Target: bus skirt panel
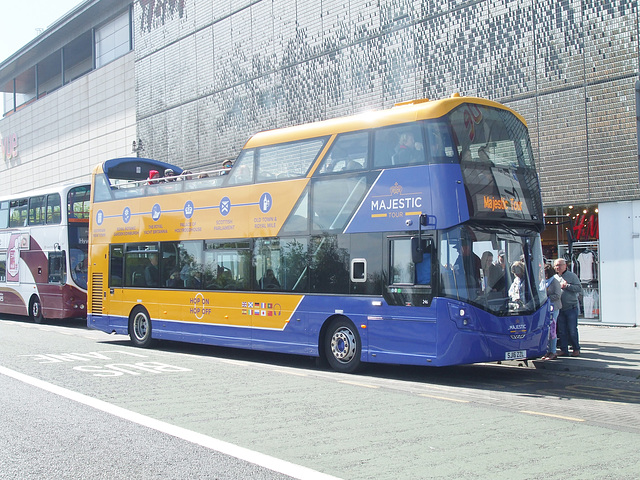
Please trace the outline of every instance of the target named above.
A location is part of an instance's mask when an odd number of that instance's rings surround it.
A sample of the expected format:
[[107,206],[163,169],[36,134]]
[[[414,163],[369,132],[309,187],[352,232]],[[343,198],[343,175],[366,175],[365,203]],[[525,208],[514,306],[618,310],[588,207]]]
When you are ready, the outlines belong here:
[[11,289],[4,288],[0,288],[0,312],[8,314],[19,315],[28,315],[28,308],[21,296]]

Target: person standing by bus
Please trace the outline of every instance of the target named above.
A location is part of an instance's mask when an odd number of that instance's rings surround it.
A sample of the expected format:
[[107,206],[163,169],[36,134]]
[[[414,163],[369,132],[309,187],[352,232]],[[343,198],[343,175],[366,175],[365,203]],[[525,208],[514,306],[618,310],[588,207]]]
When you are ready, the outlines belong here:
[[542,358],[548,360],[555,360],[557,357],[557,320],[562,304],[561,300],[562,290],[559,282],[554,274],[554,268],[548,264],[544,267],[546,279],[546,287],[547,295],[553,306],[552,319],[550,327],[550,330],[548,346],[548,353]]
[[579,311],[578,302],[578,296],[582,291],[581,283],[577,275],[567,269],[566,261],[563,258],[555,259],[554,268],[562,290],[561,301],[562,305],[557,322],[558,335],[560,336],[560,349],[557,353],[558,356],[568,356],[568,345],[571,344],[572,348],[572,356],[576,357],[580,355],[580,348],[578,334],[578,315]]

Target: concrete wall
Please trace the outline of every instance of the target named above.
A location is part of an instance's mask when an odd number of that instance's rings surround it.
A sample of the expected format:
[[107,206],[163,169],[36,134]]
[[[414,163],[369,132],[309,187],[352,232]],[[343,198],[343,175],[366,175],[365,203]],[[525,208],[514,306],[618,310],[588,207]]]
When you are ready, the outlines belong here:
[[236,155],[249,136],[257,131],[392,106],[395,102],[418,98],[442,98],[455,92],[492,98],[508,104],[524,115],[530,125],[546,206],[639,198],[636,140],[634,85],[638,72],[638,3],[627,0],[240,0],[229,1],[185,0],[181,2],[160,2],[164,7],[150,12],[148,5],[136,1],[134,10],[138,133],[147,147],[146,155],[192,168],[216,163]]
[[94,165],[113,157],[131,155],[131,145],[136,136],[136,109],[134,71],[134,54],[130,53],[80,78],[0,120],[0,134],[4,137],[16,133],[18,140],[18,156],[10,159],[4,158],[0,162],[0,193],[9,194],[67,181],[88,181]]

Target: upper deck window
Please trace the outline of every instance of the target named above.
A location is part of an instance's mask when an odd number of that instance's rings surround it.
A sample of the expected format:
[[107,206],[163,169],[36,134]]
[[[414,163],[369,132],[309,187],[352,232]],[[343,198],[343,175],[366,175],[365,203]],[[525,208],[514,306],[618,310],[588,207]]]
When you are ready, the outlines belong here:
[[67,204],[68,210],[68,218],[89,219],[90,197],[90,188],[87,184],[87,186],[76,187],[70,190],[68,194],[68,200]]
[[0,228],[4,228],[8,227],[9,221],[9,202],[7,201],[2,201],[4,202],[0,202]]
[[365,131],[363,132],[348,133],[339,135],[334,142],[319,168],[318,173],[325,174],[339,172],[356,171],[366,168],[367,164],[369,141],[369,132]]
[[46,204],[44,195],[40,195],[38,196],[34,196],[29,199],[29,212],[28,210],[29,224],[32,225],[43,225],[45,222],[45,204]]
[[230,185],[240,185],[252,183],[254,174],[254,164],[255,150],[244,150],[240,155],[236,161],[233,168],[229,174],[227,183]]
[[56,193],[48,195],[47,201],[46,222],[49,224],[59,224],[61,221],[61,202],[60,195]]
[[10,214],[9,227],[21,227],[27,225],[28,198],[19,199],[10,201]]
[[258,162],[256,176],[256,181],[259,182],[278,179],[297,178],[303,177],[309,169],[317,157],[326,142],[325,137],[306,140],[258,148]]
[[535,168],[529,138],[526,127],[514,114],[508,111],[474,104],[463,104],[448,115],[454,132],[458,154],[462,163],[469,162],[477,162],[499,167],[516,167]]
[[539,194],[539,185],[536,173],[527,129],[523,122],[511,112],[496,108],[491,108],[476,104],[462,104],[448,115],[453,130],[471,216],[486,219],[533,220],[542,221],[542,207]]
[[381,128],[375,131],[374,150],[374,154],[373,159],[375,168],[398,166],[403,166],[426,163],[425,158],[424,140],[420,123],[411,123],[391,127]]

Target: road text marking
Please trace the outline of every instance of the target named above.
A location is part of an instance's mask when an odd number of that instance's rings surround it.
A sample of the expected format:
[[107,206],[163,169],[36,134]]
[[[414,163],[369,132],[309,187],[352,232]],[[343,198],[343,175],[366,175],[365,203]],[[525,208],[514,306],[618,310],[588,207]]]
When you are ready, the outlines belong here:
[[109,403],[47,382],[4,367],[0,366],[0,373],[11,378],[60,396],[132,422],[210,449],[297,479],[328,480],[341,480],[335,477],[264,454],[220,440],[140,414]]

